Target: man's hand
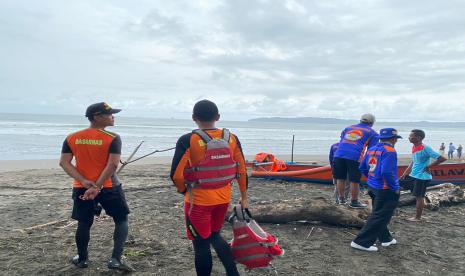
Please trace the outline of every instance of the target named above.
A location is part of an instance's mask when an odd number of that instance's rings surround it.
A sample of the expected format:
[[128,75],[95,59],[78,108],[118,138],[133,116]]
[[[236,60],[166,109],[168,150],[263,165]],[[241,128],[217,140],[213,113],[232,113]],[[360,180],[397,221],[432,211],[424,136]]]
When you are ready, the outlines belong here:
[[96,187],[96,183],[93,181],[86,179],[84,179],[80,181],[83,186],[88,189],[94,187],[94,188]]
[[399,188],[396,192],[396,194],[400,195],[400,190]]
[[87,189],[85,193],[80,197],[82,201],[83,200],[91,200],[95,199],[95,197],[99,194],[100,190],[96,188],[92,187],[88,189]]

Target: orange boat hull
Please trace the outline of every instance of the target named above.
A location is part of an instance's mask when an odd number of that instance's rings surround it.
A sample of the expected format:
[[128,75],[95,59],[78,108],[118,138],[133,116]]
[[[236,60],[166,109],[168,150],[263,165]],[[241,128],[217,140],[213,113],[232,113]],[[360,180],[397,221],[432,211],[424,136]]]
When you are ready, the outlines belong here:
[[[252,177],[259,177],[273,179],[279,179],[293,181],[300,181],[329,184],[332,184],[333,180],[332,172],[328,169],[324,169],[322,165],[299,163],[286,163],[287,167],[283,174],[278,174],[269,171],[272,165],[256,166],[252,163],[248,163],[249,169],[252,169]],[[432,167],[431,171],[433,176],[432,184],[446,183],[445,182],[457,184],[465,184],[465,163],[461,163],[457,164],[442,164],[438,166]],[[399,177],[404,172],[407,166],[399,166],[398,171]],[[366,178],[362,177],[361,183],[366,183]],[[307,174],[300,172],[298,172],[304,170],[310,172]],[[312,170],[312,169],[320,168],[317,170]]]

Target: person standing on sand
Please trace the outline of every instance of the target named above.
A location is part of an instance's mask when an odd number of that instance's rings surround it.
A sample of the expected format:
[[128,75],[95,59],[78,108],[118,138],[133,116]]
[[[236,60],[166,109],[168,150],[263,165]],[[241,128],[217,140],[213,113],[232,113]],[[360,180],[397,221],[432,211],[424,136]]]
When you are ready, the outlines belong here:
[[[416,197],[416,213],[415,217],[407,219],[410,221],[416,222],[421,220],[421,216],[425,205],[424,199],[427,187],[431,181],[432,177],[430,170],[430,167],[438,165],[446,160],[446,158],[435,152],[427,145],[423,144],[423,140],[425,137],[425,133],[423,130],[415,129],[410,132],[409,141],[413,144],[412,151],[412,161],[403,173],[401,177],[401,187],[411,189],[412,195]],[[432,164],[431,159],[436,159]]]
[[442,142],[439,149],[439,153],[441,156],[445,156],[445,144],[443,143]]
[[453,154],[456,148],[455,147],[452,142],[451,142],[448,147],[448,157],[449,159],[453,159],[453,157],[454,159]]
[[360,165],[360,170],[367,178],[367,183],[369,191],[369,195],[372,200],[373,209],[366,223],[357,236],[351,243],[351,247],[357,249],[367,251],[378,251],[378,249],[374,244],[377,238],[383,247],[387,247],[391,245],[397,244],[397,242],[391,235],[387,227],[398,204],[400,193],[399,181],[397,175],[397,153],[394,147],[398,139],[402,138],[394,128],[386,128],[380,130],[379,142],[376,146],[369,148],[363,160]]
[[463,148],[461,144],[459,144],[457,148],[457,157],[460,161],[461,160],[462,152]]
[[[64,140],[60,161],[60,165],[66,173],[74,179],[72,196],[73,202],[72,218],[78,221],[78,225],[75,236],[78,254],[72,259],[72,263],[80,268],[88,268],[88,245],[90,238],[90,230],[94,220],[95,206],[100,203],[107,214],[113,218],[115,225],[113,238],[114,246],[111,258],[108,263],[108,268],[130,272],[134,270],[128,265],[123,263],[121,259],[125,242],[128,234],[128,219],[129,209],[120,183],[115,173],[120,161],[122,143],[119,135],[105,130],[106,127],[115,125],[113,114],[120,112],[120,109],[114,109],[104,102],[91,104],[87,109],[85,115],[90,122],[90,127],[71,134]],[[71,164],[74,157],[75,165]]]
[[[334,169],[334,163],[333,165],[334,159],[334,154],[338,148],[339,146],[339,141],[338,143],[334,143],[330,148],[329,157],[329,165],[331,166],[332,172]],[[334,177],[334,171],[333,174],[334,193],[334,197],[336,204],[339,204],[339,195],[337,185],[337,181]],[[350,183],[346,178],[344,192],[344,197],[347,198],[348,198],[349,193],[350,189]]]
[[359,185],[361,177],[361,173],[359,169],[359,163],[363,158],[364,153],[367,147],[371,147],[377,144],[378,140],[378,134],[372,128],[375,122],[375,117],[371,114],[365,114],[361,116],[360,123],[355,125],[349,126],[344,129],[341,135],[339,146],[334,155],[334,168],[333,172],[334,176],[337,180],[337,184],[339,195],[339,204],[346,204],[346,199],[344,193],[345,182],[348,176],[350,184],[351,201],[348,207],[355,208],[367,208],[367,205],[360,203],[358,199],[359,193]]
[[[172,163],[170,176],[176,187],[178,192],[184,194],[184,208],[186,224],[186,231],[188,238],[192,241],[195,255],[195,267],[197,274],[201,276],[210,275],[212,270],[212,262],[211,245],[214,248],[228,275],[239,275],[229,244],[224,240],[220,233],[230,203],[232,191],[232,180],[237,179],[241,196],[241,208],[248,208],[247,188],[248,182],[244,157],[239,139],[227,129],[220,130],[214,126],[220,117],[216,104],[207,100],[201,100],[194,105],[192,118],[199,128],[180,137],[177,143]],[[221,159],[235,167],[227,176],[222,176],[231,165],[224,165],[206,166],[217,160]],[[214,172],[215,176],[194,177],[192,172]],[[214,150],[219,148],[228,152],[219,154],[212,154]],[[218,185],[209,188],[206,184],[221,181]],[[214,147],[212,143],[217,143]]]

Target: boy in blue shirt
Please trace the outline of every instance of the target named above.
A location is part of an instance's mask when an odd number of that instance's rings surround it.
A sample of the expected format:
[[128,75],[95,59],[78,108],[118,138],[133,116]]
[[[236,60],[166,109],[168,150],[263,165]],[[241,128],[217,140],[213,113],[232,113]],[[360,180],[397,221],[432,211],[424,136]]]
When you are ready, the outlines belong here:
[[[432,178],[430,171],[430,166],[435,166],[447,160],[446,159],[427,145],[423,144],[422,142],[425,137],[425,133],[423,130],[415,129],[410,132],[409,141],[413,144],[412,153],[412,161],[401,177],[402,186],[408,188],[416,198],[416,216],[407,220],[416,222],[421,220],[421,216],[425,205],[424,200],[426,189]],[[431,163],[431,159],[435,159],[435,161]]]
[[380,130],[380,142],[373,147],[369,148],[363,160],[360,165],[360,170],[367,178],[367,183],[370,196],[372,200],[373,210],[366,223],[357,236],[351,243],[351,247],[357,249],[367,251],[378,251],[378,249],[374,244],[378,238],[382,246],[386,247],[398,243],[391,235],[387,227],[398,204],[400,192],[400,188],[398,178],[397,153],[394,147],[398,139],[403,137],[398,135],[396,130],[392,128],[386,128]]

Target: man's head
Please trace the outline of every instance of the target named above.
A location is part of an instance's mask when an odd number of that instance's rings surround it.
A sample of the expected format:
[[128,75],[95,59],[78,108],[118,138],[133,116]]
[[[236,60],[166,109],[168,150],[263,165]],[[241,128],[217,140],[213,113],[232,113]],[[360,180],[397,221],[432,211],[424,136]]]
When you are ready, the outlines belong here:
[[360,123],[369,124],[367,125],[373,126],[376,120],[374,115],[373,115],[369,113],[365,114],[364,114],[361,116]]
[[409,141],[413,144],[417,144],[422,142],[422,141],[425,137],[425,132],[423,130],[417,129],[413,129],[410,134],[409,137]]
[[91,105],[87,107],[85,115],[91,123],[96,124],[100,126],[112,126],[114,125],[114,121],[113,114],[117,113],[121,111],[121,109],[115,109],[111,107],[111,106],[104,102],[100,102]]
[[202,100],[200,101],[199,101],[194,105],[193,110],[192,119],[197,122],[206,123],[214,123],[214,122],[219,120],[220,116],[219,113],[218,108],[214,102],[207,100]]
[[395,145],[398,139],[403,137],[398,135],[398,131],[396,129],[392,128],[384,128],[380,130],[380,133],[379,138],[381,142],[387,142],[393,145]]

